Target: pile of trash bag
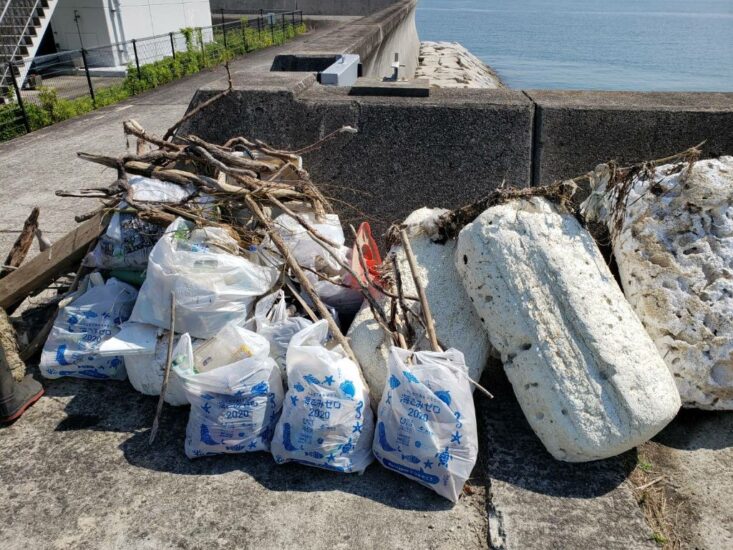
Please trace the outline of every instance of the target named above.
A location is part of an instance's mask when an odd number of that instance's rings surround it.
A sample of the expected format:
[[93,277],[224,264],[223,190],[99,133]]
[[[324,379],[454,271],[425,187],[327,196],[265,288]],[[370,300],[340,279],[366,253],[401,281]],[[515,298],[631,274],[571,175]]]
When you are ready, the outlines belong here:
[[[341,473],[361,473],[374,461],[456,502],[477,461],[478,433],[472,393],[491,353],[500,356],[526,418],[548,451],[560,461],[579,462],[613,457],[653,437],[674,417],[681,405],[725,409],[732,386],[724,358],[729,351],[730,269],[730,157],[701,161],[695,148],[672,158],[677,164],[602,165],[586,176],[594,188],[579,217],[570,200],[579,179],[528,189],[498,188],[488,197],[457,210],[421,209],[390,230],[384,262],[367,223],[352,231],[355,244],[348,246],[341,220],[302,167],[301,151],[283,151],[240,136],[218,146],[195,136],[180,136],[180,143],[151,137],[130,121],[124,129],[141,140],[135,160],[82,154],[82,158],[118,169],[121,177],[107,189],[89,190],[107,201],[94,219],[102,227],[95,244],[75,257],[84,259],[58,302],[58,312],[41,354],[40,369],[44,377],[128,380],[137,391],[190,409],[182,450],[191,459],[227,453],[270,452],[275,463],[295,462]],[[588,228],[588,219],[606,224],[624,286],[618,285]],[[680,339],[679,317],[706,328]],[[310,147],[318,145],[353,128],[345,127]],[[671,283],[654,288],[655,276]],[[145,154],[146,141],[159,148]]]

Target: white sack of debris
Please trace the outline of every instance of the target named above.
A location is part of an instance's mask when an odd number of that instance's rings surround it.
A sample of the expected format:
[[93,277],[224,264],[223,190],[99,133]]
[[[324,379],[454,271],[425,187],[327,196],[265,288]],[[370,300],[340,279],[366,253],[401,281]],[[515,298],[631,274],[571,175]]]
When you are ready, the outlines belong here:
[[100,273],[93,273],[89,278],[88,288],[82,292],[70,303],[60,309],[43,349],[39,366],[42,375],[48,378],[71,377],[93,379],[110,379],[125,380],[126,372],[122,356],[100,354],[100,348],[104,342],[119,332],[121,324],[128,319],[138,294],[135,288],[114,278],[109,278],[105,283]]
[[611,233],[613,248],[625,294],[653,340],[673,375],[685,407],[718,410],[733,410],[733,156],[658,167],[649,172],[640,172],[628,183],[628,192],[619,210],[616,204],[619,189],[610,184],[610,171],[607,165],[598,166],[593,178],[594,192],[582,206],[585,217],[606,223]]
[[460,232],[455,261],[466,289],[489,334],[493,346],[501,353],[504,369],[530,425],[551,454],[560,461],[581,462],[605,458],[622,453],[653,437],[674,417],[680,406],[680,399],[671,374],[609,270],[592,237],[571,214],[564,213],[544,198],[516,200],[489,208]]
[[279,272],[274,268],[258,265],[236,254],[238,249],[237,241],[222,227],[198,227],[178,217],[166,230],[164,235],[154,247],[149,257],[147,274],[131,316],[131,321],[152,324],[162,328],[169,328],[170,316],[170,301],[166,298],[174,291],[176,298],[176,332],[188,332],[195,338],[211,338],[228,323],[240,323],[245,320],[256,297],[266,293],[273,287]]
[[392,346],[388,362],[389,374],[378,410],[378,420],[373,445],[374,455],[382,465],[424,485],[453,502],[458,500],[477,460],[478,450],[477,425],[471,387],[467,378],[467,370],[462,352],[452,349],[443,352],[421,351],[416,353]]
[[[318,294],[325,304],[335,309],[340,316],[352,318],[363,302],[362,294],[349,286],[349,275],[338,262],[350,263],[350,248],[344,246],[345,237],[338,214],[323,214],[320,218],[307,206],[302,206],[296,213],[304,219],[321,236],[331,242],[334,246],[318,242],[297,219],[287,214],[281,214],[274,219],[274,226],[295,259],[306,271],[306,275]],[[268,265],[280,266],[284,261],[268,235],[260,247]],[[312,305],[310,298],[304,293],[304,299]],[[322,275],[317,275],[316,270]]]
[[[114,213],[106,230],[93,250],[84,258],[84,266],[101,269],[121,269],[144,270],[147,265],[149,253],[163,233],[164,228],[139,218],[136,211],[122,201]],[[131,197],[135,203],[180,203],[194,194],[195,188],[191,185],[184,186],[141,176],[131,176],[128,181]]]
[[373,460],[371,449],[374,430],[374,418],[370,406],[368,389],[362,380],[358,365],[349,359],[341,346],[329,349],[325,345],[328,338],[328,325],[324,319],[305,328],[292,338],[287,354],[287,375],[289,387],[285,399],[282,414],[276,426],[271,446],[273,457],[278,464],[295,461],[317,467],[345,473],[363,472]]
[[[485,331],[462,285],[453,261],[456,241],[452,239],[444,244],[434,242],[430,239],[437,237],[436,223],[439,217],[449,211],[442,209],[421,208],[408,216],[404,222],[418,266],[418,275],[426,293],[440,342],[446,347],[458,349],[464,354],[469,376],[475,380],[479,380],[489,358],[491,347]],[[392,344],[373,316],[369,307],[366,303],[357,315],[347,333],[368,384],[373,402],[378,403],[381,398],[386,379],[389,350]],[[396,256],[405,295],[415,297],[417,293],[406,256],[402,246],[396,245],[391,250]],[[430,349],[429,343],[420,328],[418,349]],[[383,306],[389,313],[390,303],[382,297]],[[415,301],[407,304],[419,308]]]
[[[167,361],[168,331],[152,325],[130,322],[123,324],[119,333],[101,346],[101,353],[112,353],[123,356],[129,382],[135,390],[145,395],[160,395]],[[178,377],[171,373],[165,395],[165,402],[173,406],[180,406],[188,404]],[[173,365],[183,360],[181,356],[191,354],[190,362],[193,362],[192,344],[189,334],[174,336]]]
[[188,459],[225,453],[229,454],[269,450],[273,431],[282,407],[284,393],[280,373],[275,361],[269,357],[269,346],[264,338],[252,332],[237,327],[236,331],[229,333],[227,340],[233,347],[257,351],[255,353],[230,364],[217,364],[205,372],[196,370],[196,360],[190,362],[190,352],[181,356],[172,370],[180,381],[191,407],[186,433],[184,449]]
[[292,315],[288,309],[284,291],[280,290],[260,299],[255,307],[254,321],[256,332],[266,338],[270,345],[270,355],[276,362],[281,370],[284,382],[286,382],[286,355],[290,342],[294,335],[312,324],[311,320],[303,317]]

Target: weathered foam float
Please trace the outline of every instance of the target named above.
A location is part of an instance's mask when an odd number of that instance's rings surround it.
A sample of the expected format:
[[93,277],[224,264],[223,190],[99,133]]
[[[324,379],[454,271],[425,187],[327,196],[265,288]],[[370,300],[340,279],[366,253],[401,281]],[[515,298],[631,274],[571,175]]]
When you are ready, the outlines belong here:
[[572,216],[542,197],[528,200],[513,200],[487,209],[460,232],[455,256],[456,268],[494,347],[500,352],[506,374],[530,425],[554,458],[571,462],[591,461],[617,455],[653,437],[676,415],[681,403],[672,375],[612,275],[591,235]]

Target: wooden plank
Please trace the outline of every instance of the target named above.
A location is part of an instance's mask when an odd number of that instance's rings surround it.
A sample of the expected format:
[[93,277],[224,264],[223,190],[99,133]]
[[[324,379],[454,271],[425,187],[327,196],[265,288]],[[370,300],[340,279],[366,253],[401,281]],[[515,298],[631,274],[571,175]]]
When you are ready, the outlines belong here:
[[7,309],[23,300],[27,296],[34,291],[40,289],[49,284],[59,275],[74,270],[74,265],[82,259],[91,243],[105,231],[110,216],[99,213],[83,223],[56,242],[48,249],[40,253],[19,268],[0,280],[0,307]]

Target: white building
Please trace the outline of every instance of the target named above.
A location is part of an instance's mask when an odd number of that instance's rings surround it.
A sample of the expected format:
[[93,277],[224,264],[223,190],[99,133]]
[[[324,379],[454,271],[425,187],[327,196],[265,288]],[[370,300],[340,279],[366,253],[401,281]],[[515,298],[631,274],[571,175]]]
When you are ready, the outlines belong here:
[[[85,49],[89,51],[88,59],[91,66],[122,69],[135,58],[129,41],[178,31],[186,27],[204,27],[212,25],[209,0],[7,0],[7,4],[0,1],[0,80],[7,79],[6,63],[12,60],[18,65],[17,76],[20,83],[24,82],[35,56],[59,51]],[[171,55],[170,39],[166,37],[157,41],[141,41],[138,52],[143,64]],[[184,47],[180,40],[177,46]],[[0,86],[8,84],[4,80]]]

